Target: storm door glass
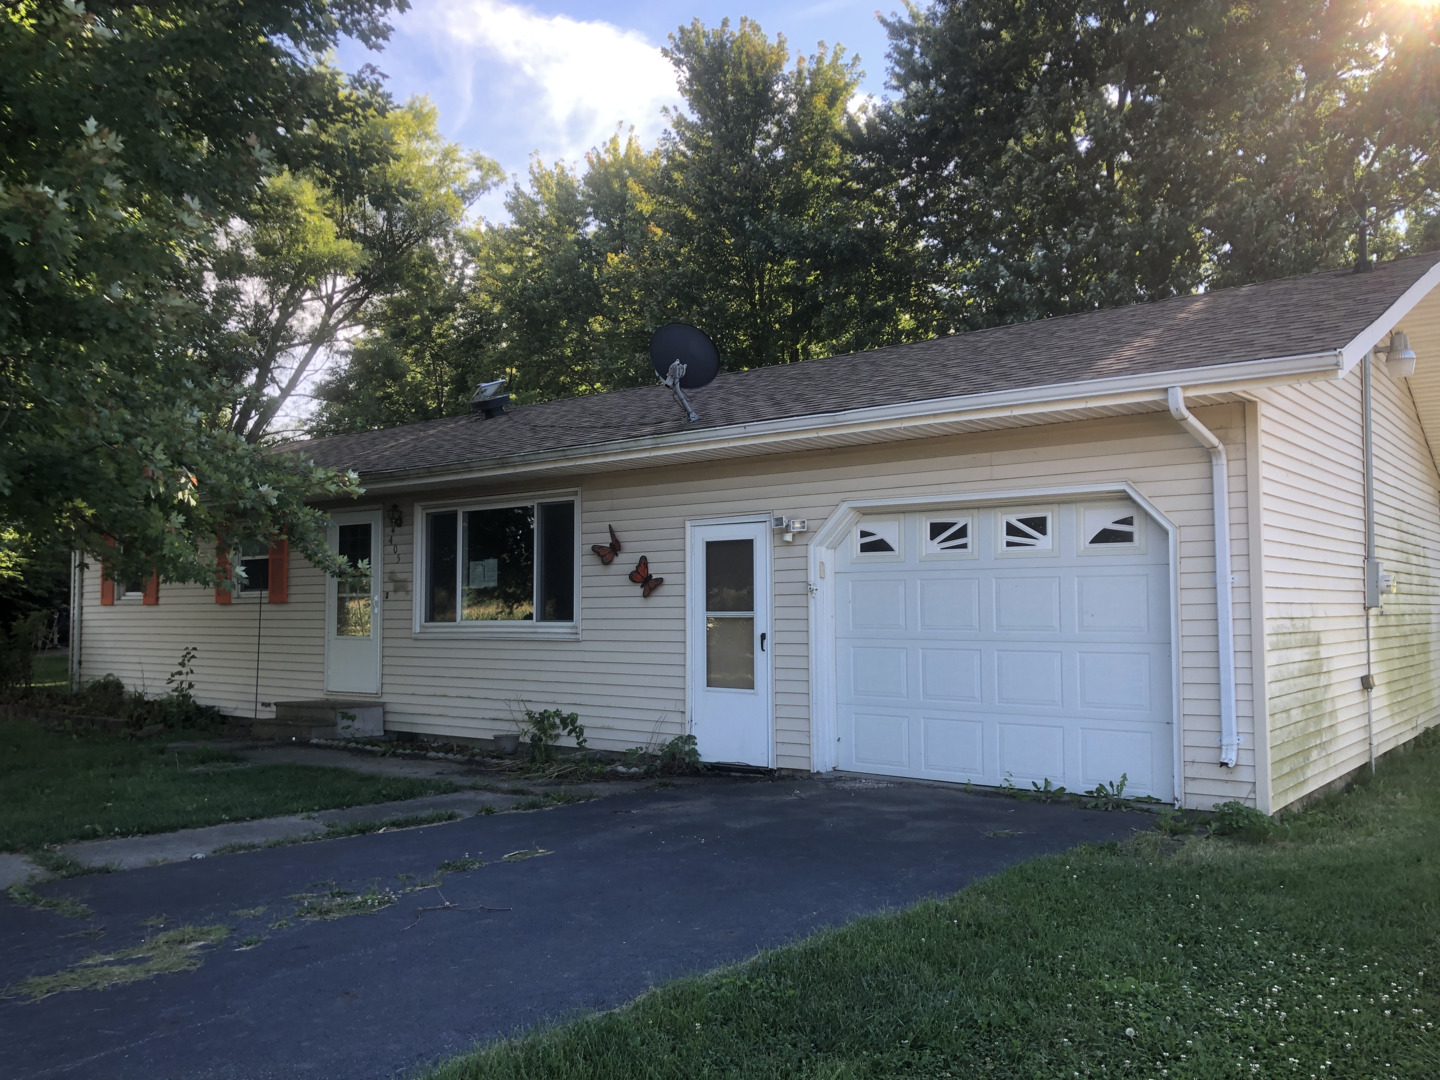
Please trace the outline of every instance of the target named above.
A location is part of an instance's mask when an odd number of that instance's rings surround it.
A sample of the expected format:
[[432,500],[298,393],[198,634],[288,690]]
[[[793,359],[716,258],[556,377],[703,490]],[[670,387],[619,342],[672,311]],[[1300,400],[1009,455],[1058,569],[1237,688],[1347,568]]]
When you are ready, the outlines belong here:
[[755,689],[755,592],[754,541],[750,539],[706,541],[705,555],[706,651],[707,687],[749,690]]
[[370,521],[338,525],[338,556],[362,572],[358,577],[337,580],[336,626],[335,631],[338,637],[371,637],[372,591],[371,583],[372,527]]

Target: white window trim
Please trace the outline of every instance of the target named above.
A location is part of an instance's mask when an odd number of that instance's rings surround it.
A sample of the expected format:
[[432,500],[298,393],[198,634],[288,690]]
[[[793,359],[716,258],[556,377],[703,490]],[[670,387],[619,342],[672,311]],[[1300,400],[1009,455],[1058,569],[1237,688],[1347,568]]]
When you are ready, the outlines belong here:
[[885,552],[865,552],[861,550],[860,530],[866,526],[865,520],[858,521],[852,531],[851,559],[865,562],[876,561],[903,561],[905,538],[905,517],[889,518],[873,516],[873,524],[887,524],[895,526],[894,539],[894,550]]
[[[940,511],[921,514],[920,519],[920,560],[925,561],[929,560],[944,561],[974,559],[978,557],[979,540],[977,515],[969,511],[948,513]],[[961,549],[930,550],[929,525],[940,521],[964,522],[968,524],[968,547]]]
[[1149,516],[1132,505],[1131,509],[1134,519],[1134,539],[1128,543],[1093,544],[1089,542],[1085,514],[1086,510],[1104,509],[1120,515],[1126,509],[1123,504],[1087,503],[1076,503],[1078,554],[1085,556],[1096,556],[1147,553],[1145,520]]
[[[413,633],[418,637],[535,639],[540,638],[579,640],[581,636],[582,602],[581,597],[581,552],[584,548],[581,495],[578,488],[533,492],[522,492],[479,499],[451,499],[413,504],[412,544],[414,577],[412,593]],[[429,514],[453,510],[462,514],[466,511],[507,508],[521,505],[573,501],[575,526],[574,543],[574,620],[570,622],[551,622],[532,620],[518,620],[487,622],[425,622],[424,617],[428,588],[428,539],[426,523]]]

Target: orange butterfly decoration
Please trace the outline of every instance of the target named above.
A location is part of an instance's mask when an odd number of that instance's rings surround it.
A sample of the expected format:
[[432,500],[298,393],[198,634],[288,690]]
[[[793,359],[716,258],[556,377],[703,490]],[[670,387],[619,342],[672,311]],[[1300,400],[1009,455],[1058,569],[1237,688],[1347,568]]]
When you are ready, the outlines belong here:
[[642,597],[647,599],[663,584],[664,578],[654,576],[650,573],[647,556],[641,556],[635,569],[629,575],[629,580],[642,586]]
[[619,539],[612,526],[608,526],[611,542],[608,546],[597,544],[591,546],[592,552],[598,556],[604,565],[610,565],[622,549]]

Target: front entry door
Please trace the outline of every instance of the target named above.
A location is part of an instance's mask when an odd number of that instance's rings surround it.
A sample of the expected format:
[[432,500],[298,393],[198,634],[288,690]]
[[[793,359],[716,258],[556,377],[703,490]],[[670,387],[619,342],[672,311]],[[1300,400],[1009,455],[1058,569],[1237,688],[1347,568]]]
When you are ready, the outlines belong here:
[[768,523],[749,523],[692,526],[688,569],[689,673],[692,712],[691,726],[702,760],[769,767],[773,764],[771,720],[770,535]]
[[329,529],[330,548],[343,559],[364,571],[363,579],[342,581],[332,577],[327,580],[326,691],[334,693],[379,694],[381,678],[381,628],[378,566],[380,561],[381,522],[378,510],[333,515]]

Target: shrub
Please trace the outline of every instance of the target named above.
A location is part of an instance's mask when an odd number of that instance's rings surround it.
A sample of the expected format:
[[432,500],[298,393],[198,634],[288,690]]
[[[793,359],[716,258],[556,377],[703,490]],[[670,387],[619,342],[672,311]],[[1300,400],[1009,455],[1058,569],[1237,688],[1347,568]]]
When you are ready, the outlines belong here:
[[533,759],[536,763],[549,761],[554,747],[561,735],[568,735],[574,739],[578,749],[582,750],[586,748],[585,728],[579,721],[578,713],[567,713],[555,708],[541,711],[525,709],[526,721],[523,736],[530,745]]
[[1255,808],[1234,800],[1214,805],[1214,815],[1208,827],[1212,836],[1233,836],[1244,840],[1258,842],[1268,839],[1276,828],[1275,821]]

